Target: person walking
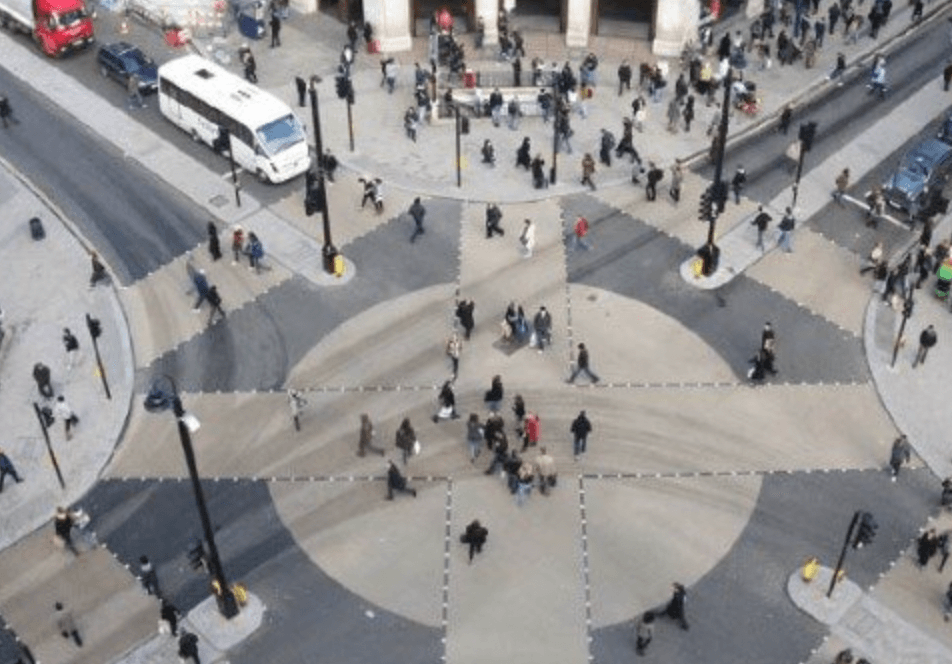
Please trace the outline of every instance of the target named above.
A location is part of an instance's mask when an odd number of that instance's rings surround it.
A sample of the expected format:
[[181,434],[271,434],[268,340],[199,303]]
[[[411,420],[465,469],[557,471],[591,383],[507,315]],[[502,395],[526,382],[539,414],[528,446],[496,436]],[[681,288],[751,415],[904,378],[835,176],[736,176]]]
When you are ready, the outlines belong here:
[[83,647],[83,641],[79,633],[75,620],[71,611],[67,610],[61,602],[58,601],[54,604],[56,624],[58,630],[63,638],[67,640],[72,640],[77,647]]
[[160,620],[164,622],[168,625],[169,632],[174,638],[178,633],[178,622],[180,614],[176,607],[164,598],[160,598]]
[[543,304],[535,315],[533,321],[533,326],[535,333],[538,352],[542,353],[546,345],[551,345],[551,336],[552,322],[551,315]]
[[485,392],[484,397],[484,402],[490,411],[498,411],[501,403],[504,398],[504,388],[500,375],[494,375],[491,381],[490,389]]
[[669,195],[674,202],[678,203],[680,199],[681,189],[683,181],[683,172],[680,159],[676,159],[674,164],[670,167],[671,173],[671,182],[669,186]]
[[75,523],[73,513],[61,506],[56,509],[54,520],[54,528],[55,540],[65,548],[69,549],[74,555],[78,556],[79,552],[72,539],[72,530]]
[[486,235],[487,239],[491,239],[496,234],[503,236],[505,231],[499,226],[502,219],[502,214],[498,205],[491,203],[487,203],[486,210]]
[[537,446],[540,438],[540,418],[536,413],[530,412],[526,415],[524,422],[523,445],[521,452],[525,452],[528,447]]
[[416,241],[417,237],[425,233],[423,224],[426,211],[423,205],[422,205],[420,197],[416,197],[408,210],[409,215],[411,216],[415,224],[414,230],[410,238],[410,242],[413,243]]
[[64,423],[64,427],[66,440],[71,440],[72,436],[72,429],[79,423],[79,419],[68,403],[63,395],[59,395],[54,406],[54,415],[60,418]]
[[97,252],[91,250],[90,254],[91,262],[91,276],[89,284],[90,288],[95,287],[100,282],[108,282],[109,278],[106,268],[100,259]]
[[618,79],[618,96],[622,96],[624,90],[631,91],[632,69],[627,59],[624,59],[619,66],[617,71]]
[[689,630],[689,625],[686,619],[685,607],[686,599],[686,589],[682,584],[675,582],[672,586],[673,590],[671,598],[665,609],[665,614],[670,618],[678,622],[682,629]]
[[576,250],[580,248],[587,250],[591,248],[586,238],[590,230],[590,225],[586,218],[580,216],[578,218],[573,226],[573,231],[571,249]]
[[207,325],[211,326],[217,314],[222,321],[226,318],[226,314],[222,306],[222,299],[218,291],[217,286],[211,285],[208,290],[207,299],[210,305],[211,310]]
[[539,486],[540,492],[544,495],[548,495],[549,489],[554,488],[557,483],[557,471],[553,457],[549,455],[545,446],[541,446],[534,464],[536,473],[539,479]]
[[361,457],[365,456],[368,452],[372,452],[381,456],[385,455],[385,450],[379,447],[374,444],[374,428],[368,414],[362,413],[360,416],[360,421],[359,442],[357,455]]
[[938,547],[938,538],[935,528],[930,528],[922,533],[918,539],[916,547],[917,563],[920,569],[925,569],[932,557],[936,554]]
[[755,246],[763,252],[765,251],[764,238],[764,234],[773,218],[766,212],[764,210],[761,204],[758,208],[758,213],[754,218],[751,223],[757,230],[757,240]]
[[743,165],[738,165],[731,182],[731,186],[735,197],[735,204],[739,205],[740,201],[741,193],[746,183],[746,172]]
[[897,478],[902,465],[911,461],[911,447],[904,433],[894,440],[891,450],[889,462],[891,477],[891,481],[895,482]]
[[596,186],[592,180],[592,176],[595,172],[595,168],[596,168],[594,159],[590,153],[586,153],[581,161],[582,173],[581,184],[589,186],[592,191],[596,190]]
[[684,131],[689,134],[691,125],[695,117],[694,104],[695,106],[695,97],[692,95],[688,95],[682,112],[682,116],[684,123]]
[[458,419],[459,417],[455,407],[455,395],[452,389],[452,380],[446,380],[442,386],[438,398],[439,409],[437,413],[432,416],[432,421],[435,423],[442,419]]
[[850,177],[850,169],[845,167],[835,179],[835,189],[833,193],[833,198],[838,204],[843,205],[843,198],[849,185]]
[[13,117],[12,110],[8,99],[5,95],[0,95],[0,122],[5,130],[9,127],[11,123],[16,123],[16,121]]
[[522,246],[524,254],[524,258],[531,258],[536,241],[535,236],[535,224],[529,219],[525,219],[523,230],[519,237],[519,240]]
[[417,490],[408,486],[406,477],[402,475],[395,463],[392,460],[388,462],[387,481],[387,496],[385,500],[392,501],[394,497],[394,492],[407,493],[417,498]]
[[62,339],[66,353],[66,367],[67,371],[71,370],[78,356],[79,346],[78,340],[69,328],[64,328]]
[[952,583],[951,581],[943,597],[943,617],[944,621],[949,622],[952,617]]
[[455,314],[464,330],[464,340],[470,340],[472,331],[475,325],[474,314],[475,304],[473,300],[462,300],[457,303]]
[[248,244],[247,251],[249,258],[249,268],[259,275],[263,266],[262,261],[265,254],[262,243],[254,232],[249,232],[248,237]]
[[157,597],[161,596],[157,573],[149,558],[142,554],[139,559],[140,569],[140,581],[147,594],[156,596]]
[[410,422],[409,418],[404,418],[395,435],[395,446],[401,450],[402,456],[403,464],[406,465],[410,456],[414,454],[415,448],[417,445],[417,438],[414,430]]
[[191,263],[187,263],[186,267],[191,273],[193,288],[197,295],[197,298],[192,310],[197,313],[200,309],[202,303],[208,299],[209,289],[209,284],[204,270],[200,269],[196,271],[192,271]]
[[468,545],[468,558],[469,564],[472,564],[474,558],[477,553],[481,553],[488,537],[488,530],[482,525],[478,519],[474,519],[466,528],[464,532],[460,537],[460,542]]
[[34,365],[32,374],[37,386],[39,393],[46,399],[52,399],[54,396],[54,391],[51,382],[51,373],[49,367],[41,362],[39,362]]
[[573,383],[579,374],[583,372],[595,383],[599,383],[599,377],[590,369],[590,360],[588,350],[584,343],[578,343],[578,355],[576,361],[576,366],[567,382]]
[[476,458],[479,456],[484,438],[484,430],[477,413],[471,413],[467,421],[467,442],[471,464],[475,463]]
[[654,162],[649,161],[646,177],[647,181],[646,186],[646,197],[648,201],[652,201],[656,200],[657,185],[663,178],[663,171],[656,166]]
[[239,225],[234,225],[232,232],[232,246],[233,258],[232,265],[237,265],[240,261],[241,257],[244,253],[244,247],[245,239],[243,227]]
[[281,20],[276,12],[272,12],[270,22],[271,38],[270,48],[280,47],[281,43],[280,40]]
[[138,108],[142,108],[146,106],[142,97],[140,89],[141,79],[137,73],[132,73],[127,80],[127,92],[128,96],[127,103],[127,107],[131,109],[134,107]]
[[16,483],[20,483],[23,481],[20,475],[18,474],[14,465],[9,457],[1,447],[0,449],[0,493],[2,493],[4,481],[7,475],[11,475]]
[[786,253],[793,253],[792,242],[792,234],[795,228],[795,220],[790,207],[786,207],[784,216],[783,216],[778,226],[780,233],[778,240],[778,246],[782,248]]
[[516,160],[516,166],[523,166],[527,171],[531,169],[531,145],[529,137],[525,137],[517,151]]
[[573,421],[570,426],[570,430],[573,435],[573,455],[576,462],[580,455],[587,451],[587,438],[593,428],[590,421],[587,417],[585,410],[581,410],[577,417]]
[[208,251],[213,261],[216,261],[222,258],[222,254],[220,245],[219,234],[217,227],[214,221],[209,221],[207,225],[208,243]]
[[458,333],[455,331],[451,333],[446,345],[446,354],[450,359],[452,364],[453,378],[454,382],[458,377],[459,361],[461,352],[462,342]]
[[636,653],[640,656],[644,656],[648,646],[653,638],[653,634],[655,615],[653,611],[645,611],[636,622],[635,628],[636,646]]
[[915,368],[919,365],[924,363],[928,353],[931,348],[937,344],[937,336],[934,325],[930,324],[920,333],[919,342],[919,347],[915,358],[911,366]]
[[788,132],[792,118],[792,107],[788,104],[784,106],[779,120],[778,131],[786,136]]
[[[201,664],[198,647],[198,637],[194,634],[182,629],[178,642],[178,655],[183,663],[188,659],[192,660],[193,664]],[[272,18],[272,25],[277,18],[276,14]]]
[[301,76],[295,76],[294,82],[297,94],[299,107],[306,107],[307,83]]

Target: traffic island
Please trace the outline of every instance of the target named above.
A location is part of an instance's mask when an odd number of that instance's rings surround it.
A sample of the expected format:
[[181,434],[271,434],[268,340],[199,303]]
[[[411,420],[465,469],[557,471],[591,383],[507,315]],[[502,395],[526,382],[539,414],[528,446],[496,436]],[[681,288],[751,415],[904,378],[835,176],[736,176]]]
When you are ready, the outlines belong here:
[[802,568],[797,569],[788,577],[787,586],[788,595],[796,606],[819,622],[828,625],[836,625],[854,604],[862,598],[863,592],[859,586],[845,578],[839,579],[831,595],[826,597],[833,575],[833,569],[820,565],[811,580],[806,580]]

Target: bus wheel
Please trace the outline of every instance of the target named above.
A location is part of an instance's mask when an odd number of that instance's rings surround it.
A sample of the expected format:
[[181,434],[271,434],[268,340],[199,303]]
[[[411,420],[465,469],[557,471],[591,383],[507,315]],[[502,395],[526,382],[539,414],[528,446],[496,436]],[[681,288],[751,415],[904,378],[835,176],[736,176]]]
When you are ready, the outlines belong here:
[[259,168],[256,171],[256,178],[261,182],[266,184],[270,183],[270,179],[267,175],[263,169]]
[[196,129],[192,129],[191,132],[191,136],[194,142],[201,143],[201,139]]

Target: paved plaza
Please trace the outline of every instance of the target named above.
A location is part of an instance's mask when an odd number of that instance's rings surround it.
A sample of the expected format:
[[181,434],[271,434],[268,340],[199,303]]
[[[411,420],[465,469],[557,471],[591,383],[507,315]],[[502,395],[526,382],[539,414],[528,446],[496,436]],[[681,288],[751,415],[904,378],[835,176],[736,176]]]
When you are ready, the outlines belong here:
[[[639,42],[595,38],[604,76],[570,155],[560,154],[558,184],[534,191],[529,175],[509,164],[523,134],[550,160],[551,127],[529,117],[517,133],[475,118],[464,142],[463,187],[456,187],[453,124],[424,126],[415,145],[402,136],[414,59],[424,57],[423,38],[401,60],[401,84],[392,97],[380,86],[375,58],[357,58],[357,151],[349,153],[344,104],[333,95],[333,74],[343,27],[322,15],[286,25],[280,50],[257,46],[260,84],[294,105],[293,75],[319,69],[324,138],[343,164],[329,195],[335,243],[347,259],[347,277],[336,281],[320,273],[321,218],[303,216],[301,187],[247,188],[237,208],[222,164],[192,147],[187,136],[165,141],[152,122],[125,112],[122,101],[93,94],[10,35],[0,34],[11,68],[137,167],[153,174],[220,225],[226,258],[212,262],[199,232],[172,240],[115,273],[111,285],[88,288],[90,239],[4,161],[0,177],[0,207],[5,217],[0,256],[13,278],[0,285],[7,337],[0,349],[0,406],[15,436],[2,442],[27,482],[4,485],[0,561],[0,617],[41,662],[175,663],[173,639],[155,633],[159,604],[136,581],[138,555],[154,552],[164,592],[192,610],[209,592],[184,555],[199,529],[174,417],[147,413],[141,402],[154,376],[173,375],[186,409],[201,421],[194,444],[228,577],[246,584],[264,611],[260,626],[237,646],[215,638],[229,629],[196,608],[184,622],[200,634],[203,662],[437,662],[476,664],[514,659],[569,664],[633,659],[632,618],[667,602],[675,580],[688,587],[688,632],[662,619],[646,662],[827,662],[846,646],[873,662],[952,662],[952,638],[940,612],[946,577],[916,568],[909,549],[923,527],[952,528],[938,508],[939,481],[951,474],[943,380],[952,352],[948,307],[923,288],[895,368],[889,365],[899,316],[857,271],[865,259],[824,227],[836,159],[805,172],[795,253],[750,251],[749,217],[764,200],[731,201],[718,226],[732,271],[714,289],[682,277],[681,268],[707,236],[696,207],[707,180],[688,172],[680,204],[668,198],[665,181],[655,203],[630,184],[627,158],[597,172],[595,192],[579,185],[581,155],[595,147],[600,126],[619,132],[631,95],[615,98],[614,67],[650,57]],[[559,485],[519,506],[499,475],[486,476],[490,452],[469,463],[464,426],[470,412],[487,417],[483,395],[495,374],[504,378],[507,433],[516,445],[510,399],[517,393],[541,419],[542,441],[555,458]],[[787,581],[811,555],[833,568],[850,516],[858,508],[873,511],[881,527],[875,545],[850,554],[846,575],[853,592],[834,621],[819,620]],[[57,382],[83,419],[72,441],[50,429],[68,487],[59,486],[29,403],[39,399],[28,372],[39,358],[49,358]],[[782,105],[819,92],[834,54],[828,48],[814,71],[798,66],[762,79],[767,107],[760,118],[731,118],[738,136],[771,122]],[[661,105],[654,105],[638,151],[668,167],[676,155],[701,164],[711,110],[702,104],[693,132],[666,133]],[[439,386],[452,375],[444,349],[459,298],[476,301],[476,329],[463,348],[455,389],[460,419],[433,423]],[[543,305],[553,314],[553,344],[543,352],[502,342],[499,325],[510,301],[531,316]],[[113,397],[107,400],[85,336],[81,364],[66,372],[59,335],[65,324],[84,334],[85,311],[104,320],[104,362]],[[423,448],[403,469],[419,495],[386,502],[386,459],[400,461],[393,434],[408,416]],[[49,518],[58,504],[80,504],[93,517],[77,558],[53,546]],[[220,289],[227,317],[211,325],[191,309],[186,260],[203,270]],[[257,274],[228,260],[229,229],[236,222],[262,236],[269,270]],[[778,374],[760,386],[746,379],[767,320],[778,331]],[[887,157],[917,130],[904,127],[878,144],[844,147],[860,172]],[[81,652],[61,639],[49,614],[53,602],[64,597],[76,613],[88,644]],[[907,433],[917,454],[894,484],[884,469],[893,439]],[[471,565],[458,537],[474,517],[489,527],[489,544]],[[356,456],[360,413],[369,413],[386,456]],[[947,107],[938,83],[910,102],[924,126]],[[360,207],[359,175],[384,178],[384,213]],[[551,59],[580,61],[551,35],[527,31],[527,46]],[[911,369],[918,332],[933,322],[941,339],[923,368]],[[580,341],[588,346],[599,381],[567,384]],[[586,454],[573,458],[570,424],[584,409],[594,426]],[[488,201],[501,203],[505,236],[487,239],[483,218]],[[419,195],[426,210],[425,233],[413,243],[407,207]],[[308,401],[296,432],[288,410],[287,388],[301,389]],[[590,249],[573,248],[571,227],[580,215],[591,221]],[[879,41],[904,38],[910,9],[902,5]],[[525,218],[536,223],[536,250],[525,258],[517,237]],[[484,136],[496,141],[499,164],[490,170],[477,157]],[[43,216],[49,235],[41,244],[29,239],[25,219]],[[858,71],[874,48],[862,41],[848,53]],[[239,42],[234,35],[197,46],[232,53]],[[928,20],[945,22],[945,6],[933,1]],[[952,221],[942,218],[934,237],[949,237]],[[100,20],[100,35],[115,29],[108,15]],[[486,71],[505,67],[485,56]]]

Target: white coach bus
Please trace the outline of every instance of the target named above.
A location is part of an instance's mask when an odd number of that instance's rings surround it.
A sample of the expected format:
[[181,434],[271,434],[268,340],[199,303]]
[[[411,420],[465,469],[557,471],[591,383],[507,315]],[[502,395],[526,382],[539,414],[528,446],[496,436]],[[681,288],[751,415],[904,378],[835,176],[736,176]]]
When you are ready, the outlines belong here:
[[265,182],[278,183],[286,181],[306,171],[311,163],[304,127],[288,106],[274,96],[199,55],[191,54],[166,63],[158,68],[158,93],[160,110],[165,117],[198,140],[212,146],[222,126],[230,131],[234,159],[243,168]]

